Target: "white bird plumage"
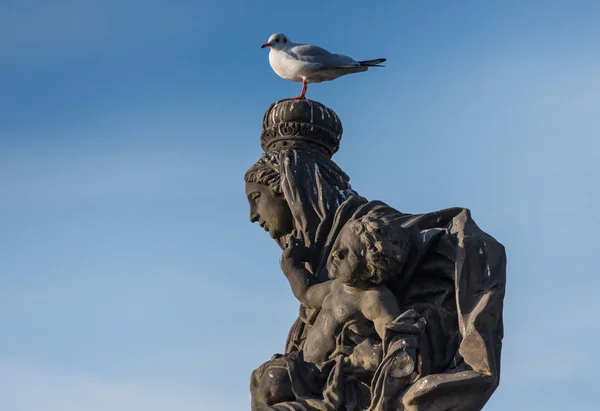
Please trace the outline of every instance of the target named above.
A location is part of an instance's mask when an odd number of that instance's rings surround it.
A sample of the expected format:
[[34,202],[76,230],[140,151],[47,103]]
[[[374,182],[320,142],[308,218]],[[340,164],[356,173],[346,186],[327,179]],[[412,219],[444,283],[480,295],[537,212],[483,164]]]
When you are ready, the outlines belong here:
[[307,84],[333,80],[343,75],[367,71],[369,67],[384,67],[380,65],[386,58],[362,61],[357,61],[346,55],[331,53],[320,47],[308,44],[298,44],[291,42],[283,33],[275,33],[270,36],[267,42],[261,48],[270,47],[269,62],[271,67],[277,75],[287,80],[303,83],[301,94],[294,98],[305,99]]

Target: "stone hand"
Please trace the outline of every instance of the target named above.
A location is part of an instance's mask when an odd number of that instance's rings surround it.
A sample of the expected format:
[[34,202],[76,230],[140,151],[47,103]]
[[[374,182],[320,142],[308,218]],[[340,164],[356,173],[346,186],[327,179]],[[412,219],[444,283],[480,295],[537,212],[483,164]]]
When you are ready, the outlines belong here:
[[305,248],[304,236],[302,232],[297,230],[293,230],[287,237],[285,243],[285,248],[282,255],[282,262],[285,261],[297,264],[304,262],[308,251],[306,247]]
[[367,339],[356,346],[353,351],[349,356],[344,358],[345,371],[349,372],[356,375],[371,374],[375,372],[382,358],[382,348],[381,343],[375,344],[371,339]]

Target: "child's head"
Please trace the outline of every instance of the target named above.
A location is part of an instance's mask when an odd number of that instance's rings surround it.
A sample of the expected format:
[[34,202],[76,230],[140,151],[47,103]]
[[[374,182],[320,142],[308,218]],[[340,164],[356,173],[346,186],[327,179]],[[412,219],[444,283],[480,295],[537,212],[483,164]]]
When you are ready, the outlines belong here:
[[330,277],[351,285],[360,286],[365,286],[381,284],[389,279],[391,275],[400,271],[404,263],[410,243],[407,233],[398,225],[383,221],[375,216],[368,214],[358,219],[348,222],[340,232],[332,248],[328,262],[328,268]]

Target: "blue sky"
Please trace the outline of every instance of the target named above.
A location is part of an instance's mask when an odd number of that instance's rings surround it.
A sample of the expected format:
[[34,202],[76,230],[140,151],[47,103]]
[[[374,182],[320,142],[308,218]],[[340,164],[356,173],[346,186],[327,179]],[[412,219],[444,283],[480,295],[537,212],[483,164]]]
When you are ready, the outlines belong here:
[[600,309],[598,267],[600,128],[600,4],[594,1],[470,1],[292,2],[223,0],[219,2],[115,0],[61,2],[3,0],[0,4],[0,360],[0,410],[9,411],[249,410],[249,374],[282,347],[298,306],[278,266],[279,250],[258,226],[250,225],[243,187],[243,173],[260,155],[259,137],[262,115],[271,102],[298,94],[301,85],[279,79],[268,66],[267,51],[258,48],[274,32],[283,31],[292,41],[313,43],[361,59],[388,57],[387,67],[309,87],[307,96],[335,109],[346,129],[336,161],[350,176],[354,188],[368,198],[382,200],[405,212],[420,213],[453,206],[470,207],[477,224],[507,246],[508,266],[502,382],[485,410],[596,410]]

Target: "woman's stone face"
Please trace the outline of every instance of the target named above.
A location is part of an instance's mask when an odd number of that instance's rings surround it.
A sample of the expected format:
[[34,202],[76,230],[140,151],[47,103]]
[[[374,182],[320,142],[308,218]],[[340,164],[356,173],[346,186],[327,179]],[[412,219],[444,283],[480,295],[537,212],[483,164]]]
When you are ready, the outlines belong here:
[[268,186],[255,183],[246,183],[246,193],[250,208],[250,222],[259,222],[259,225],[269,232],[270,236],[275,239],[291,233],[294,228],[293,219],[290,209],[283,195],[274,193]]

